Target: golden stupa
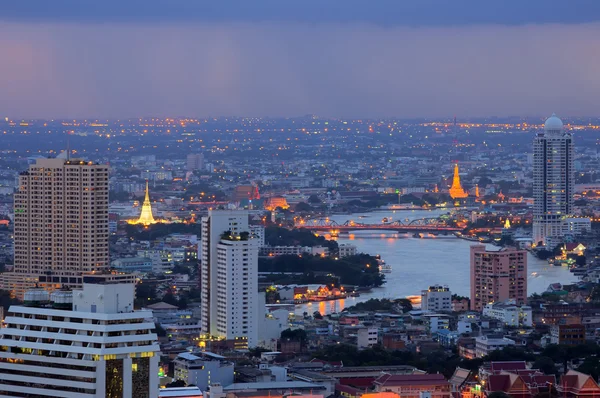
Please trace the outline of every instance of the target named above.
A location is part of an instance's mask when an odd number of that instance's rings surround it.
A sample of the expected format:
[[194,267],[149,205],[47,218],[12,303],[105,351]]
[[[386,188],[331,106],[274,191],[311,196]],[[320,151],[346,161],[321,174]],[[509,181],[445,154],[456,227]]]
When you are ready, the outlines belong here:
[[454,199],[462,199],[468,197],[468,193],[464,190],[460,182],[460,178],[459,173],[458,164],[455,164],[454,171],[453,180],[452,185],[449,191],[450,196]]
[[152,212],[151,204],[149,196],[149,192],[148,181],[146,181],[145,199],[144,200],[140,216],[136,223],[137,224],[142,224],[146,226],[153,224],[157,222],[154,218]]

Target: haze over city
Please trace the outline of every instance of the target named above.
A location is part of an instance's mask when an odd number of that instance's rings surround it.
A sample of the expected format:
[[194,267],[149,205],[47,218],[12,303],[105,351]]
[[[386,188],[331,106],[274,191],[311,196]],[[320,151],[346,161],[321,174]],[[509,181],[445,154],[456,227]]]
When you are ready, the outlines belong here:
[[7,3],[0,5],[0,113],[13,118],[115,118],[153,116],[293,116],[312,114],[335,117],[359,117],[544,116],[553,111],[570,116],[593,116],[600,100],[600,80],[595,66],[600,62],[600,5],[592,0],[566,4],[556,1],[505,1],[496,4],[474,1],[450,2],[439,0],[412,2],[381,1],[370,4],[358,1],[325,3],[316,1],[294,2],[262,1],[249,6],[239,0],[212,5],[158,0],[125,2],[107,1],[93,5],[68,0],[48,3],[42,1]]

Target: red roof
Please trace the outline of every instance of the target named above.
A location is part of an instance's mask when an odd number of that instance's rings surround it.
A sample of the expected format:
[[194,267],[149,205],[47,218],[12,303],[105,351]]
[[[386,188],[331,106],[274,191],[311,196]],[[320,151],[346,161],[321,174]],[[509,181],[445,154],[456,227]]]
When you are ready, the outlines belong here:
[[439,385],[449,385],[449,383],[442,374],[423,374],[401,375],[392,375],[385,373],[378,377],[374,382],[375,384],[379,384],[383,386],[400,386],[407,385],[405,386],[418,385],[430,385],[434,384]]
[[347,385],[337,384],[336,383],[335,390],[341,392],[342,392],[353,395],[356,395],[363,392],[365,391],[362,389],[358,389]]
[[486,387],[487,391],[497,391],[508,392],[511,386],[510,377],[508,374],[500,374],[498,375],[490,375],[488,378],[488,383]]
[[492,373],[497,373],[501,371],[511,371],[526,370],[526,365],[525,361],[504,361],[500,362],[491,362],[491,369]]
[[338,383],[340,384],[358,387],[371,387],[376,378],[372,377],[357,377],[355,378],[342,378],[338,379]]

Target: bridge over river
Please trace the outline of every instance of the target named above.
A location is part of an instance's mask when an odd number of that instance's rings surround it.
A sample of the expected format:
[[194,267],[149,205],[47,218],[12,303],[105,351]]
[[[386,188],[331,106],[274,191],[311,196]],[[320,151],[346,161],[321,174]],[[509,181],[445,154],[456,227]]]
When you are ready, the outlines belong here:
[[461,228],[448,225],[445,221],[439,218],[425,218],[417,219],[406,222],[399,221],[376,223],[362,223],[349,220],[342,223],[337,222],[328,218],[318,218],[320,219],[302,220],[295,224],[295,228],[304,228],[316,232],[327,232],[335,235],[342,232],[361,231],[388,231],[399,232],[430,233],[434,234],[439,233],[449,233],[461,231]]

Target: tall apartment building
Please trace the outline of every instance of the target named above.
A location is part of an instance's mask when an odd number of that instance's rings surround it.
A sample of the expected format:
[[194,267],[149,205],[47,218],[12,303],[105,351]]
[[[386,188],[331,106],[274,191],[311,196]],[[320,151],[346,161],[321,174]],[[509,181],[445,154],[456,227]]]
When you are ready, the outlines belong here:
[[533,191],[534,200],[533,219],[533,237],[535,245],[540,242],[552,249],[561,242],[563,234],[563,220],[573,212],[574,175],[574,147],[572,134],[563,130],[563,122],[554,114],[545,121],[543,133],[537,134],[534,140],[533,169],[534,174]]
[[55,291],[50,297],[48,292],[41,289],[29,291],[25,294],[25,305],[10,307],[5,321],[7,326],[0,329],[0,396],[28,397],[103,398],[107,397],[140,398],[154,398],[158,396],[158,355],[159,347],[156,334],[152,332],[154,325],[151,311],[133,311],[134,289],[133,284],[105,283],[83,283],[83,290],[65,291]]
[[56,158],[52,159],[39,159],[19,176],[19,186],[14,199],[15,222],[14,227],[14,272],[3,274],[4,289],[11,290],[17,297],[22,298],[25,291],[36,284],[50,290],[68,287],[82,287],[82,273],[101,272],[109,268],[108,225],[108,166],[77,159]]
[[434,285],[425,290],[423,290],[421,294],[421,308],[423,311],[438,312],[440,311],[445,312],[452,312],[452,294],[448,286]]
[[200,170],[204,169],[204,155],[200,153],[201,154],[188,154],[187,156],[187,160],[186,167],[187,171],[191,171]]
[[200,250],[202,303],[201,308],[202,332],[206,335],[233,340],[237,338],[247,338],[249,347],[257,343],[258,317],[258,240],[253,238],[249,231],[248,219],[249,215],[248,211],[230,210],[210,210],[208,216],[202,218],[202,242]]
[[471,310],[481,311],[487,304],[512,299],[519,305],[525,304],[527,296],[527,252],[523,250],[518,250],[511,248],[492,251],[487,251],[485,245],[472,245],[470,249],[470,306]]

